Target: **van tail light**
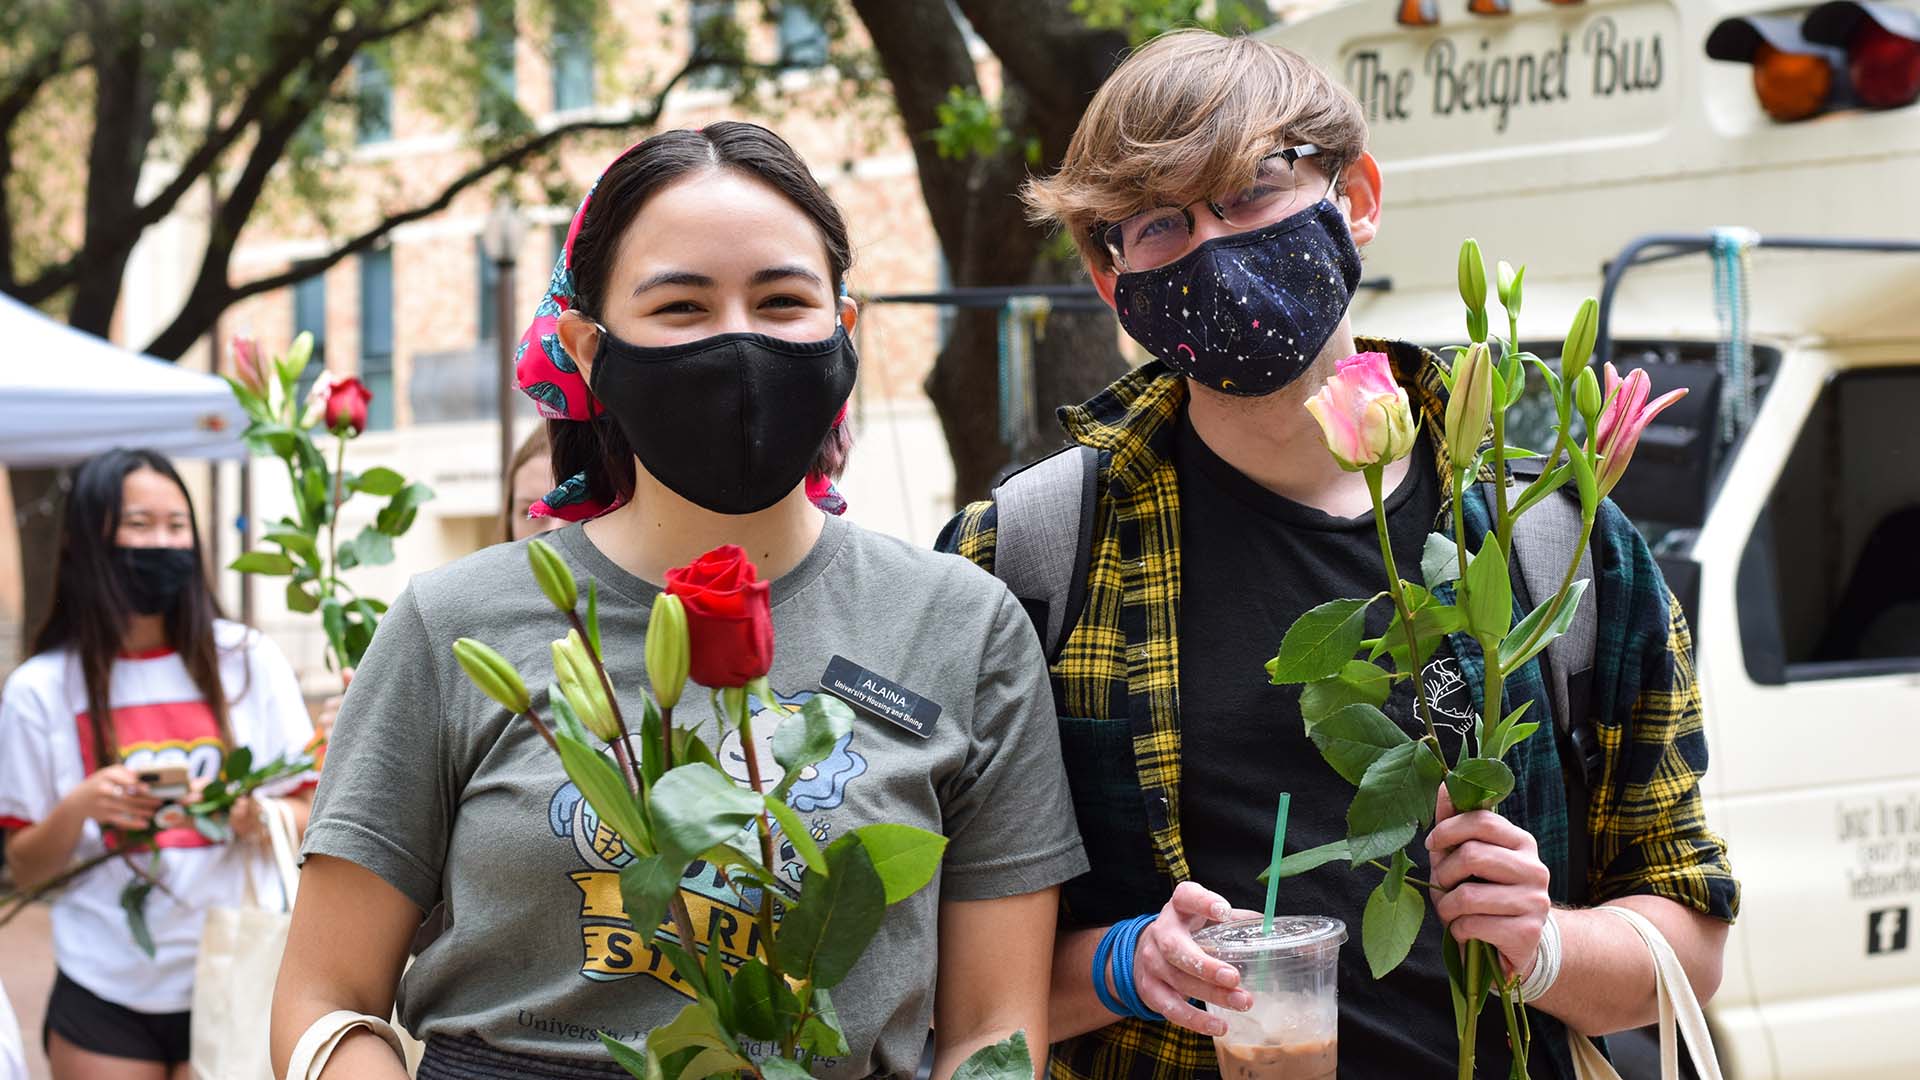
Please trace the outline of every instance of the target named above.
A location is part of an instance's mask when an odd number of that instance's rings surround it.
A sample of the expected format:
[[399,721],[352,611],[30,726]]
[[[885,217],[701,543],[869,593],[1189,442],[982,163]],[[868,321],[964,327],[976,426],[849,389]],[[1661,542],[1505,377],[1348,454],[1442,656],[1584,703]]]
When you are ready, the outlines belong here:
[[1757,100],[1767,115],[1777,122],[1794,122],[1855,103],[1843,49],[1808,40],[1795,18],[1778,16],[1744,16],[1729,18],[1716,25],[1706,40],[1706,52],[1711,59],[1750,64]]
[[1870,108],[1883,109],[1903,107],[1920,99],[1920,12],[1883,3],[1859,2],[1833,2],[1820,5],[1807,15],[1801,31],[1809,41],[1845,47],[1849,75],[1860,102]]

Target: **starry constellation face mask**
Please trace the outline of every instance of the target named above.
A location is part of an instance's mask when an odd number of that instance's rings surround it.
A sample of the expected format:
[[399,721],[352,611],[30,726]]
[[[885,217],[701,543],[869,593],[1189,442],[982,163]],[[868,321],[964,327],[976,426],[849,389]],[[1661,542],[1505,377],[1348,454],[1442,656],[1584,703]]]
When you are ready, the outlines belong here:
[[1115,303],[1123,327],[1138,343],[1181,374],[1217,391],[1240,396],[1265,396],[1291,383],[1309,367],[1346,313],[1361,276],[1360,257],[1339,207],[1324,198],[1316,205],[1265,228],[1209,240],[1174,263],[1146,271],[1120,274],[1116,280]]

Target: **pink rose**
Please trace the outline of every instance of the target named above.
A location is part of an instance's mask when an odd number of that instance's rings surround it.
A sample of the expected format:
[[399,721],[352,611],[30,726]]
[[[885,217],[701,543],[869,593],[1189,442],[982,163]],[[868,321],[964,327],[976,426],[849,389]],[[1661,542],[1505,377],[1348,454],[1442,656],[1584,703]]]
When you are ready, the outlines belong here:
[[1327,447],[1344,470],[1357,471],[1404,457],[1414,448],[1415,425],[1406,391],[1395,382],[1387,355],[1375,352],[1357,354],[1341,361],[1336,372],[1306,406],[1320,426]]

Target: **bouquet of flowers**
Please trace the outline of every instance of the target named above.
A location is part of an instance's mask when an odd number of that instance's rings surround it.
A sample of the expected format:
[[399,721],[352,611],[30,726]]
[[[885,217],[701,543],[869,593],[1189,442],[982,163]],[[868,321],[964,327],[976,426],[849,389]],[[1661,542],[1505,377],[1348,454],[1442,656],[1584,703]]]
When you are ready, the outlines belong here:
[[[824,761],[854,724],[850,707],[828,695],[816,695],[772,734],[771,752],[785,779],[766,784],[748,698],[775,700],[766,679],[774,653],[769,588],[739,547],[725,546],[667,574],[667,590],[654,601],[644,648],[650,692],[637,695],[637,731],[604,666],[594,584],[589,583],[582,615],[579,584],[556,550],[536,539],[528,547],[534,578],[562,617],[566,633],[553,642],[547,719],[537,716],[521,673],[489,645],[466,637],[452,647],[463,672],[488,696],[534,725],[601,820],[612,828],[633,858],[619,874],[627,919],[655,942],[696,997],[671,1022],[650,1032],[642,1050],[600,1035],[616,1062],[644,1080],[698,1080],[717,1075],[803,1080],[814,1062],[850,1053],[830,992],[846,978],[879,929],[887,908],[927,887],[940,866],[947,839],[915,827],[880,822],[853,829],[822,850],[787,801],[788,789],[808,767]],[[701,957],[680,885],[690,863],[714,866],[757,919],[758,953],[730,971],[717,948]],[[708,702],[721,731],[737,727],[751,786],[742,788],[723,770],[709,743],[674,720],[688,679],[708,689]],[[981,1050],[961,1066],[968,1080],[1016,1080],[1033,1075],[1024,1036]],[[774,826],[807,867],[798,890],[775,873]],[[755,1060],[743,1050],[744,1039],[772,1044],[778,1053]],[[610,746],[612,762],[595,748]]]
[[[1340,467],[1363,474],[1370,489],[1386,578],[1384,590],[1371,597],[1334,600],[1305,613],[1288,631],[1267,670],[1274,684],[1302,684],[1301,710],[1307,733],[1330,765],[1357,789],[1347,814],[1347,838],[1283,858],[1278,872],[1283,878],[1338,861],[1385,871],[1363,912],[1362,943],[1373,975],[1381,978],[1406,958],[1425,917],[1427,883],[1410,878],[1406,846],[1433,821],[1442,788],[1458,811],[1495,810],[1514,788],[1515,776],[1503,758],[1542,726],[1523,706],[1508,711],[1503,695],[1506,679],[1566,632],[1590,582],[1574,579],[1600,504],[1621,477],[1647,424],[1685,390],[1650,400],[1649,377],[1639,370],[1622,379],[1607,365],[1605,392],[1589,362],[1596,339],[1599,304],[1589,297],[1580,307],[1563,344],[1559,370],[1517,345],[1524,271],[1500,262],[1495,280],[1510,334],[1489,335],[1486,269],[1478,244],[1469,239],[1460,251],[1458,276],[1471,343],[1450,348],[1445,436],[1455,533],[1427,538],[1419,583],[1402,579],[1389,540],[1382,491],[1386,466],[1412,452],[1417,433],[1406,392],[1396,384],[1383,354],[1350,357],[1308,406]],[[1443,938],[1460,1046],[1458,1077],[1471,1080],[1479,1017],[1489,996],[1499,998],[1513,1052],[1513,1077],[1524,1080],[1530,1038],[1515,976],[1503,975],[1497,951],[1480,941],[1461,942]],[[1571,483],[1578,495],[1582,534],[1559,588],[1516,622],[1509,568],[1516,519]],[[1438,647],[1460,634],[1484,663],[1484,700],[1455,760],[1448,761],[1436,732],[1428,689],[1418,675]],[[1506,478],[1506,462],[1541,455],[1506,443],[1506,414],[1525,392],[1528,366],[1540,373],[1556,414],[1555,443],[1535,481],[1516,489]],[[1468,551],[1462,498],[1476,477],[1492,469],[1492,528],[1477,551]],[[1400,681],[1411,681],[1423,735],[1411,736],[1380,709]],[[1382,637],[1365,638],[1366,611],[1383,599],[1391,603],[1392,618]]]

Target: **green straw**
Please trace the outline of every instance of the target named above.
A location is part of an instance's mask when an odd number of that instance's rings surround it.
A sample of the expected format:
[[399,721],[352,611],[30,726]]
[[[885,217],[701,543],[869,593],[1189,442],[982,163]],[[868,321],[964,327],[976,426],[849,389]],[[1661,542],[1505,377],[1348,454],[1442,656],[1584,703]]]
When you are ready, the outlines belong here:
[[1271,860],[1268,875],[1268,885],[1264,911],[1263,934],[1271,935],[1272,931],[1277,899],[1277,893],[1290,805],[1290,793],[1284,792],[1279,795]]

